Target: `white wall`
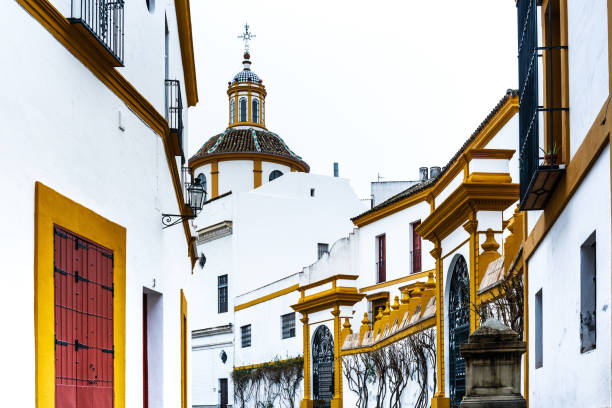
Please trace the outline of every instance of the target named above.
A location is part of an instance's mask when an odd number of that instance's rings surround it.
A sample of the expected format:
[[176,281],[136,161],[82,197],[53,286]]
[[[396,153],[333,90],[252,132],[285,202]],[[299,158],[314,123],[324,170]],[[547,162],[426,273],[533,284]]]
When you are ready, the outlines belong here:
[[[0,208],[4,214],[12,214],[4,222],[5,231],[0,242],[7,251],[0,262],[3,284],[11,288],[0,300],[1,309],[21,311],[3,315],[3,322],[19,333],[19,341],[24,353],[7,353],[3,362],[13,369],[0,375],[0,380],[4,386],[3,403],[14,406],[35,407],[35,385],[33,305],[34,287],[34,184],[39,181],[127,229],[126,278],[126,394],[126,406],[142,406],[142,295],[144,287],[150,287],[163,294],[163,355],[159,358],[164,370],[163,406],[175,406],[180,399],[180,289],[185,288],[188,305],[192,298],[188,285],[191,275],[185,235],[181,226],[162,230],[161,213],[179,211],[160,138],[138,118],[109,90],[15,1],[0,3],[0,13],[9,23],[0,25],[0,33],[6,38],[20,38],[4,45],[4,52],[11,57],[13,64],[3,64],[6,81],[3,92],[12,98],[0,101],[0,108],[10,120],[5,121],[4,138],[0,155],[1,187],[5,197],[15,198],[0,201]],[[149,90],[157,87],[163,96],[163,70],[155,79],[145,76],[139,84],[146,82]],[[146,41],[153,42],[163,63],[163,39],[152,34]],[[118,130],[118,112],[122,113],[126,132]],[[0,342],[4,348],[10,347],[11,338]],[[152,91],[138,89],[148,97]],[[129,39],[130,48],[138,46]]]
[[[611,393],[610,378],[611,361],[610,316],[611,289],[610,274],[610,175],[609,170],[610,152],[608,146],[602,153],[570,201],[528,262],[529,277],[528,300],[530,318],[529,329],[530,405],[534,407],[555,406],[609,406]],[[597,342],[596,349],[585,353],[580,353],[579,315],[580,311],[580,247],[593,231],[596,231],[596,277],[597,293],[596,322]],[[543,295],[543,367],[535,369],[535,339],[534,296],[541,288]],[[575,376],[580,372],[580,380]]]
[[[225,333],[213,336],[200,338],[193,338],[192,343],[192,350],[193,374],[191,386],[192,392],[192,402],[193,406],[215,406],[220,402],[219,387],[219,379],[224,378],[228,378],[228,400],[229,404],[233,404],[233,386],[231,374],[233,370],[234,362],[234,358],[233,333]],[[227,359],[225,363],[222,362],[221,355],[222,351],[226,351]],[[198,369],[202,367],[207,369]]]
[[253,161],[249,160],[235,160],[231,161],[222,161],[218,163],[218,168],[219,172],[218,177],[218,191],[219,195],[232,191],[232,193],[236,193],[249,191],[253,189],[253,184],[254,180],[253,173]]
[[570,123],[570,146],[571,158],[575,154],[608,96],[608,57],[607,4],[605,0],[591,0],[587,1],[571,0],[568,3],[568,43]]
[[290,167],[284,165],[266,161],[262,161],[262,184],[268,183],[270,174],[272,171],[277,170],[281,171],[284,175],[290,173],[291,171]]

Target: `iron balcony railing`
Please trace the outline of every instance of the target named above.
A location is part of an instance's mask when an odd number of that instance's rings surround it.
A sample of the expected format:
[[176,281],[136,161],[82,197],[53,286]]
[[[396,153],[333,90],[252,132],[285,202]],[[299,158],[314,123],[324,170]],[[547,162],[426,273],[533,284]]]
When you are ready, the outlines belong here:
[[[562,111],[567,111],[568,107],[553,106],[553,93],[554,75],[560,75],[553,67],[553,53],[559,53],[568,46],[552,45],[551,20],[552,11],[548,13],[547,35],[548,43],[544,46],[538,46],[538,19],[537,0],[517,0],[518,24],[518,60],[519,82],[519,155],[520,177],[520,210],[530,210],[543,209],[559,178],[564,166],[557,159],[557,152],[560,146],[555,145],[554,136],[562,130],[555,126],[554,115],[558,115]],[[546,56],[547,70],[545,74],[548,85],[548,99],[547,106],[540,102],[540,85],[539,73],[542,56]],[[546,120],[546,135],[541,132],[540,125],[541,120]],[[548,140],[544,140],[545,135]]]
[[102,45],[106,48],[121,65],[123,64],[124,52],[124,0],[72,0],[71,10],[73,15],[69,20],[73,23],[80,23],[97,38]]
[[176,155],[183,155],[183,109],[180,82],[176,80],[165,79],[165,89],[166,117],[171,133],[175,135],[178,145],[178,150]]

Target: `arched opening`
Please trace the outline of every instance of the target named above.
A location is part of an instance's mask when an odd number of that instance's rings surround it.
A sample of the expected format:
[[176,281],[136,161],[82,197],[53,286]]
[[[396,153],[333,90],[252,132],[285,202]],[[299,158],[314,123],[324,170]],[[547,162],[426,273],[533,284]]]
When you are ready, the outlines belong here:
[[155,0],[146,0],[146,2],[147,8],[150,13],[152,13],[154,12],[155,4]]
[[259,100],[257,99],[253,99],[252,104],[252,121],[255,123],[259,123]]
[[247,100],[244,96],[239,99],[239,121],[242,122],[246,122],[247,120]]
[[231,124],[235,122],[235,100],[236,99],[232,98],[230,104],[230,124]]
[[282,176],[284,174],[280,171],[278,170],[274,170],[270,173],[269,177],[269,181],[271,181],[278,178]]
[[312,360],[312,375],[313,399],[317,407],[329,407],[334,395],[334,352],[333,337],[328,327],[324,325],[320,325],[314,332],[311,348]]
[[465,361],[460,353],[460,344],[467,343],[470,329],[470,309],[469,276],[467,264],[463,256],[458,255],[454,262],[451,275],[448,306],[448,314],[449,364],[449,395],[452,408],[458,408],[466,391],[465,372],[466,374]]
[[206,177],[204,173],[200,173],[197,177],[198,182],[199,180],[200,185],[202,185],[205,192],[207,192],[207,181]]

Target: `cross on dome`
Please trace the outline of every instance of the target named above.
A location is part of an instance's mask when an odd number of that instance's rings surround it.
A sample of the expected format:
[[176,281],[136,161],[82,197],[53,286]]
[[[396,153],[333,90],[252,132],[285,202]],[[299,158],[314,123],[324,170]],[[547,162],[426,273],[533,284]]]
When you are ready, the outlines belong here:
[[248,22],[246,22],[244,28],[245,26],[245,32],[237,37],[241,39],[244,41],[245,45],[245,54],[249,54],[249,41],[256,37],[257,36],[253,34],[249,31],[249,27]]

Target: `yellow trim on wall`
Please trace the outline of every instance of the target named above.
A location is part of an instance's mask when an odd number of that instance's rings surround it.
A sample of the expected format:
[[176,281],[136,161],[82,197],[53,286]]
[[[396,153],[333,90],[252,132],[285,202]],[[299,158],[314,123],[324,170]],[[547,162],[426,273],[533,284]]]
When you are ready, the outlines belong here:
[[225,153],[215,154],[212,156],[201,157],[195,160],[189,162],[189,168],[193,170],[194,169],[205,164],[224,161],[245,160],[253,161],[256,160],[260,160],[284,165],[290,167],[296,167],[301,172],[309,172],[310,169],[307,164],[296,159],[264,153],[246,152],[243,153],[237,152],[235,153]]
[[428,276],[429,271],[424,271],[417,273],[411,274],[404,277],[388,281],[374,285],[364,287],[359,289],[359,293],[363,293],[393,285],[409,281],[418,279],[423,278]]
[[113,280],[114,292],[113,322],[115,355],[114,364],[114,392],[115,408],[125,408],[125,306],[126,250],[126,229],[94,212],[86,207],[71,200],[39,182],[35,183],[35,226],[34,237],[35,243],[34,266],[34,299],[36,402],[36,408],[51,408],[55,406],[55,362],[54,339],[55,335],[54,320],[54,238],[53,225],[56,224],[88,239],[113,251],[114,259]]
[[[219,195],[218,192],[218,176],[219,172],[218,167],[218,161],[215,160],[211,162],[211,198],[215,198]],[[192,168],[192,169],[196,167],[195,164]]]
[[187,98],[187,102],[189,107],[197,105],[198,100],[198,96],[196,74],[194,54],[190,8],[190,0],[175,0],[175,7],[180,46],[185,85],[185,91]]
[[188,330],[187,323],[188,319],[187,314],[187,302],[182,288],[180,291],[180,324],[181,330],[180,334],[181,348],[181,374],[180,378],[181,384],[181,408],[188,408],[188,364],[187,357],[189,352],[187,344],[188,334]]
[[253,184],[254,188],[257,188],[262,185],[262,164],[261,160],[254,160],[253,163],[253,174],[254,180]]
[[[186,208],[182,190],[182,186],[175,158],[172,153],[170,131],[166,120],[147,99],[142,96],[134,86],[130,83],[113,67],[108,65],[105,60],[85,41],[80,41],[75,29],[61,13],[47,0],[17,0],[17,2],[89,70],[112,92],[127,105],[127,107],[149,126],[152,130],[162,138],[167,161],[173,183],[179,211],[182,215],[189,215]],[[188,247],[191,239],[191,233],[188,221],[186,218],[182,223]],[[187,255],[191,257],[192,267],[196,260],[188,248]]]
[[284,295],[293,292],[297,290],[300,284],[295,284],[288,287],[250,301],[239,305],[234,305],[234,312],[245,309],[253,306],[267,301]]

